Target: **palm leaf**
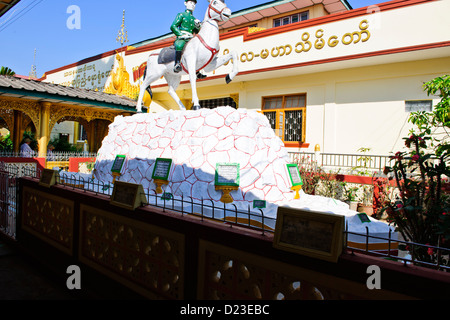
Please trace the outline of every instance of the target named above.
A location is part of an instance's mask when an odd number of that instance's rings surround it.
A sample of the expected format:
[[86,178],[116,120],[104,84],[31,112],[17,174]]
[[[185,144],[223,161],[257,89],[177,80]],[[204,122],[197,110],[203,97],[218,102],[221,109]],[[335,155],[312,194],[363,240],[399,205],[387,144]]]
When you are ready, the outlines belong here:
[[0,69],[0,75],[4,75],[11,76],[15,75],[15,72],[9,68],[7,67],[2,66]]

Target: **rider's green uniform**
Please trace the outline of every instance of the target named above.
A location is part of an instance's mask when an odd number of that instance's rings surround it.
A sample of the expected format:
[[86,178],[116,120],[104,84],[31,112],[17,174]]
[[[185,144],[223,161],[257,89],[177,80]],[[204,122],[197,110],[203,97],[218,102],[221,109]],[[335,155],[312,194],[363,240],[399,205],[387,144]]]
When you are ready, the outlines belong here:
[[189,40],[181,39],[179,37],[183,35],[182,31],[188,32],[192,34],[200,32],[198,27],[197,27],[195,22],[195,18],[190,10],[186,10],[186,11],[178,14],[175,19],[171,26],[171,31],[178,37],[174,44],[177,51],[182,51],[185,45]]
[[[183,31],[192,34],[199,33],[200,29],[200,25],[198,20],[193,16],[193,11],[186,9],[185,11],[178,14],[170,27],[171,31],[175,34],[177,38],[174,43],[176,51],[174,68],[174,72],[177,73],[182,70],[181,61],[182,50],[186,44],[190,39],[189,37],[183,38]],[[202,79],[206,77],[206,76],[197,71],[197,78]],[[185,0],[185,4],[189,1],[198,2],[195,0]]]

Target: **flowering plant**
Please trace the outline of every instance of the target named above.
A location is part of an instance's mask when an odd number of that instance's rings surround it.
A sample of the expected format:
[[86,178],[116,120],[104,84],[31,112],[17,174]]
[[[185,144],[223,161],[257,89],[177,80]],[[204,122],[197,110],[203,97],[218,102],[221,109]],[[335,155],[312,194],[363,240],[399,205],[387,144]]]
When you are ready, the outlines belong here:
[[299,167],[300,176],[302,177],[303,183],[302,189],[306,194],[310,194],[314,195],[316,192],[316,188],[323,173],[323,171],[317,163],[317,162],[312,160],[309,156],[303,156],[295,160]]
[[[385,174],[393,172],[399,191],[399,197],[391,202],[387,203],[386,210],[388,222],[394,223],[404,238],[409,241],[432,246],[447,245],[450,241],[450,195],[443,188],[443,178],[450,175],[450,171],[447,165],[449,154],[444,153],[439,156],[426,152],[427,142],[432,139],[423,135],[412,134],[409,138],[405,138],[405,145],[411,149],[405,152],[397,152],[391,159],[395,164],[391,167],[385,167]],[[433,255],[424,247],[414,247],[413,255],[422,261],[433,261]]]
[[333,194],[334,190],[334,184],[336,184],[333,173],[327,172],[319,165],[318,165],[317,161],[311,159],[310,156],[303,156],[293,160],[298,164],[300,174],[302,178],[303,182],[302,190],[307,194],[316,195],[319,193],[318,187],[320,182],[325,186],[325,192],[327,196]]
[[373,191],[373,199],[374,217],[379,219],[383,219],[383,210],[382,210],[386,203],[389,203],[393,197],[394,191],[394,187],[391,186],[388,178],[382,177],[372,177]]
[[433,248],[438,247],[450,248],[450,194],[446,181],[450,175],[449,165],[450,149],[448,129],[450,128],[450,75],[442,77],[438,77],[424,84],[424,88],[428,95],[438,94],[441,99],[432,112],[419,111],[411,113],[409,121],[417,127],[419,133],[412,132],[411,136],[405,139],[405,144],[409,151],[397,152],[391,159],[395,164],[391,167],[385,167],[385,173],[393,172],[399,191],[399,197],[393,201],[389,202],[385,208],[388,216],[388,221],[393,222],[397,226],[399,231],[406,240],[426,245],[427,247],[414,246],[411,253],[419,260],[434,262],[438,258]]

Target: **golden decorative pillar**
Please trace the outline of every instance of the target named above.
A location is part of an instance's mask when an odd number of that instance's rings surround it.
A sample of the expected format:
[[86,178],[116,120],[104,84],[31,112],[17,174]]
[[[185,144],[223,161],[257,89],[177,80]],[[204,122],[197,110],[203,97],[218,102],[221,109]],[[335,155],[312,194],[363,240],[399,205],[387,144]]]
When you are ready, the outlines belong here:
[[96,133],[97,125],[95,120],[94,120],[89,123],[90,124],[89,131],[89,141],[90,139],[89,146],[90,152],[96,152],[96,143],[97,135]]
[[14,110],[14,127],[12,131],[13,135],[13,140],[14,150],[15,152],[19,152],[20,148],[20,144],[22,139],[23,134],[22,127],[22,115],[23,115],[21,111]]
[[74,126],[73,143],[75,145],[77,145],[78,140],[80,132],[80,125],[79,123],[75,123]]
[[49,128],[50,118],[50,111],[51,103],[47,102],[42,102],[41,104],[40,102],[41,112],[41,117],[39,136],[38,140],[39,144],[39,151],[38,156],[41,157],[46,157],[47,153],[47,147],[49,142],[50,136]]

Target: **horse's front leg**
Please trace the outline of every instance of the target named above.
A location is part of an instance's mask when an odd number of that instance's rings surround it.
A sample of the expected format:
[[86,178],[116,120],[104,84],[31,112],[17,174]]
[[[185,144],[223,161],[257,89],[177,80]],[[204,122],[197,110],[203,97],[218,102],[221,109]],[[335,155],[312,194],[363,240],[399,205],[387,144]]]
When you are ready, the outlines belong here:
[[142,111],[142,106],[145,92],[149,87],[151,83],[150,75],[148,74],[147,74],[144,79],[141,85],[140,84],[140,89],[139,96],[137,101],[136,110],[137,108],[137,113],[141,113]]
[[166,83],[167,81],[169,89],[168,92],[169,94],[177,104],[179,106],[180,110],[186,110],[186,109],[181,100],[178,96],[176,92],[181,80],[181,76],[179,75],[172,75],[172,76],[168,74],[169,75],[165,75]]
[[239,67],[238,63],[239,59],[237,54],[235,51],[231,51],[231,52],[225,55],[220,56],[216,56],[211,62],[209,65],[204,68],[205,72],[210,72],[217,69],[232,60],[233,60],[233,65],[232,72],[227,75],[226,78],[226,82],[227,84],[231,82],[238,73],[239,71]]
[[191,84],[192,98],[193,105],[192,110],[197,110],[201,108],[198,97],[196,84],[197,78],[196,65],[196,61],[191,59],[186,59],[186,64],[189,76],[190,84]]

